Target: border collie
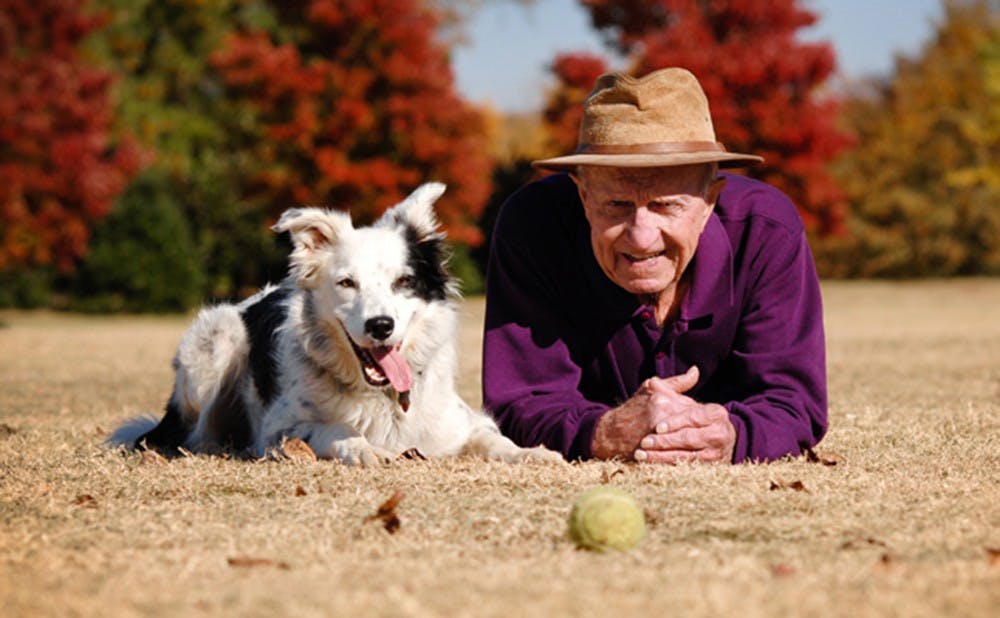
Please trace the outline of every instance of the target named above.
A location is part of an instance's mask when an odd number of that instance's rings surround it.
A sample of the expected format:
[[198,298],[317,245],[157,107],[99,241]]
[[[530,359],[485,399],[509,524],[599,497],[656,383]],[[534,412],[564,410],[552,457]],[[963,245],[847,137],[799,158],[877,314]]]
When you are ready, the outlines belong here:
[[176,453],[181,448],[194,452],[244,452],[261,458],[285,439],[298,438],[309,444],[318,457],[367,466],[387,462],[412,449],[429,458],[470,454],[496,460],[558,462],[562,456],[543,447],[521,448],[502,435],[491,417],[466,405],[454,388],[457,290],[445,267],[444,238],[431,205],[446,189],[442,183],[426,183],[368,227],[354,228],[348,213],[314,208],[288,209],[272,229],[290,233],[293,245],[288,276],[279,286],[269,286],[238,305],[226,304],[203,309],[183,336],[173,364],[177,377],[163,420],[140,418],[126,423],[109,438],[109,443]]

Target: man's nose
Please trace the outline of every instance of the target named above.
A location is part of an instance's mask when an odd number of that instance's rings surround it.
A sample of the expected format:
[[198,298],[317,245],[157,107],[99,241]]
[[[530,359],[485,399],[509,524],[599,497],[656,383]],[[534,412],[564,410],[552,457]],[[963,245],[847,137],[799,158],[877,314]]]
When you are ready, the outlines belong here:
[[639,206],[634,209],[628,222],[628,227],[626,232],[628,240],[635,248],[640,249],[652,246],[658,243],[660,236],[660,230],[658,225],[656,216],[645,206]]

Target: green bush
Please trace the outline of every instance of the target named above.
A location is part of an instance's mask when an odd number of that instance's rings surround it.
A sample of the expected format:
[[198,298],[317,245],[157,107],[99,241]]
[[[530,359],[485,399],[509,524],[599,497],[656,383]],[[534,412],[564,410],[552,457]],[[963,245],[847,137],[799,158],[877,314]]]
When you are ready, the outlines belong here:
[[171,196],[171,184],[166,175],[148,171],[133,182],[116,204],[112,213],[95,228],[88,255],[81,264],[71,283],[69,308],[82,311],[101,312],[170,312],[187,310],[198,302],[202,293],[204,277],[200,260],[182,209]]

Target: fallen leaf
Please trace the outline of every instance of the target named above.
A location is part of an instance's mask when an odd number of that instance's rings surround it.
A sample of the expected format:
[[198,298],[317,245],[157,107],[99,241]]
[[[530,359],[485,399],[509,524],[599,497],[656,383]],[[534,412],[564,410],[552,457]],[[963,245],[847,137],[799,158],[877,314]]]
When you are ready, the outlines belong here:
[[777,564],[771,565],[771,572],[773,576],[778,577],[787,577],[795,574],[796,570],[795,568],[786,564],[781,563]]
[[805,486],[800,480],[798,480],[787,482],[779,478],[770,482],[769,490],[774,490],[791,489],[798,492],[804,492],[809,493],[808,489]]
[[98,508],[98,504],[96,500],[92,495],[88,494],[80,494],[73,500],[73,504],[82,508],[87,508],[94,509]]
[[392,535],[400,528],[401,522],[396,512],[396,508],[405,495],[402,491],[398,490],[379,507],[375,514],[366,517],[363,523],[379,520],[383,522],[384,529]]
[[827,466],[835,466],[839,464],[841,457],[835,453],[829,452],[824,452],[821,454],[816,453],[812,448],[805,449],[806,461],[810,463],[818,463]]
[[17,428],[5,423],[0,423],[0,436],[7,436],[15,434],[18,432]]
[[991,566],[996,566],[1000,565],[1000,549],[996,548],[987,547],[986,549],[987,556],[988,561]]
[[897,570],[898,566],[895,560],[891,557],[889,553],[884,552],[874,566],[873,569],[879,572],[889,573]]
[[416,460],[426,461],[428,459],[416,448],[411,448],[404,451],[397,456],[397,459]]
[[840,545],[840,549],[844,550],[853,549],[857,549],[864,546],[875,546],[883,548],[888,548],[887,544],[879,540],[872,537],[867,537],[863,539],[854,539],[846,541]]
[[298,497],[304,496],[308,495],[306,490],[302,487],[298,485],[295,489],[295,496]]
[[289,564],[283,561],[268,558],[246,557],[231,557],[226,560],[230,566],[243,568],[262,567],[273,567],[286,570],[291,568]]
[[281,456],[287,459],[297,461],[317,461],[318,459],[312,448],[304,441],[299,438],[284,439],[279,447],[278,451]]
[[602,483],[607,484],[616,476],[620,474],[625,474],[625,469],[619,467],[609,473],[606,469],[602,473]]

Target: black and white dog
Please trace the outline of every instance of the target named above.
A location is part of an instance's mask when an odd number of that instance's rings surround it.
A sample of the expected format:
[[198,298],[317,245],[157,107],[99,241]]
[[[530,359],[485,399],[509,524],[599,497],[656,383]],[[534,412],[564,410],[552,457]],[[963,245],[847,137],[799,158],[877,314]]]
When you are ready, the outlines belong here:
[[285,211],[273,230],[290,233],[293,244],[288,278],[278,286],[270,286],[238,305],[222,305],[203,309],[182,338],[174,362],[176,382],[163,419],[139,418],[125,424],[109,439],[110,443],[170,451],[182,447],[192,452],[247,451],[259,457],[288,437],[305,440],[319,457],[366,465],[386,462],[412,448],[429,457],[472,454],[503,461],[561,461],[561,455],[541,447],[522,449],[501,434],[491,417],[469,408],[454,390],[457,290],[444,267],[443,235],[431,206],[446,188],[440,183],[427,183],[390,209],[371,227],[354,228],[348,213],[312,208]]

